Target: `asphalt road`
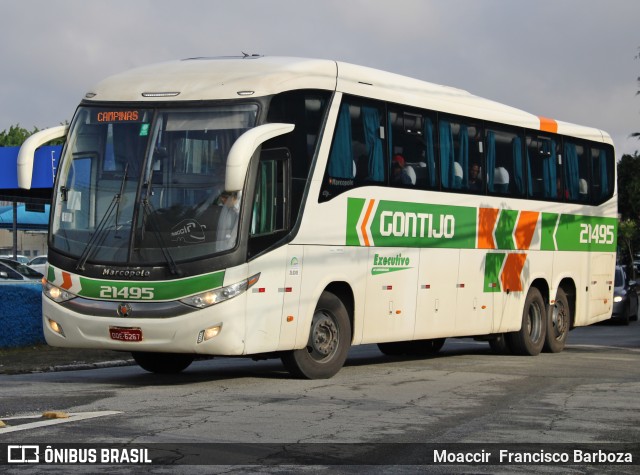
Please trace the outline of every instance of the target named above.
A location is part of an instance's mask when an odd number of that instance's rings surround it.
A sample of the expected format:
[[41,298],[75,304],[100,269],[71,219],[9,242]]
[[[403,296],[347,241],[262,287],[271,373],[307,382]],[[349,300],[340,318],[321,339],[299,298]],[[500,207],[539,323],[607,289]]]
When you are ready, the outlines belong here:
[[[109,444],[164,444],[231,443],[232,451],[253,450],[263,446],[251,445],[241,450],[240,444],[275,444],[283,449],[314,444],[328,453],[309,459],[311,473],[416,473],[418,466],[401,462],[419,460],[418,453],[433,444],[453,450],[467,444],[480,444],[476,449],[503,447],[516,442],[531,444],[530,450],[551,450],[564,444],[586,444],[592,449],[612,443],[640,449],[640,323],[634,322],[627,326],[608,323],[572,331],[567,347],[563,353],[524,357],[491,354],[488,344],[467,339],[448,340],[438,357],[415,359],[387,357],[371,345],[353,348],[346,365],[333,379],[310,381],[291,379],[278,360],[259,361],[223,358],[195,362],[185,373],[174,376],[152,375],[135,366],[33,374],[0,375],[0,418],[9,425],[0,431],[0,444]],[[523,466],[450,465],[418,467],[431,473],[639,473],[637,459],[634,465],[601,466],[592,464]],[[360,458],[355,465],[328,465],[333,444],[346,444],[355,451],[361,448],[374,466],[363,466]],[[235,464],[251,462],[242,456],[224,466],[177,466],[166,472],[154,465],[154,473],[225,472],[246,473],[247,468]],[[70,412],[68,420],[41,420],[38,415],[51,410]],[[268,465],[255,471],[288,473],[286,466]],[[48,467],[31,467],[34,474]],[[390,466],[379,465],[389,459]]]

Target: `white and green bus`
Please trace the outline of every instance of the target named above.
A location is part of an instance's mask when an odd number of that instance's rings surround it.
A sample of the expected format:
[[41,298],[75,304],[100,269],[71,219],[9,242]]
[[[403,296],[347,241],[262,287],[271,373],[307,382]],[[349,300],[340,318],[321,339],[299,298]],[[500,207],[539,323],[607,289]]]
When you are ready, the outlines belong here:
[[54,346],[131,351],[136,362],[147,371],[166,373],[182,371],[199,355],[280,357],[292,375],[309,378],[329,378],[342,368],[351,345],[377,344],[384,354],[431,354],[439,351],[446,337],[475,337],[502,351],[530,355],[563,350],[569,329],[611,318],[617,228],[615,160],[612,141],[604,131],[536,116],[451,88],[346,63],[324,60],[250,56],[234,58],[195,58],[143,67],[105,79],[85,94],[69,127],[52,128],[33,136],[22,146],[18,168],[20,186],[30,188],[34,148],[55,136],[67,136],[53,191],[47,270],[43,293],[43,325],[47,342]]

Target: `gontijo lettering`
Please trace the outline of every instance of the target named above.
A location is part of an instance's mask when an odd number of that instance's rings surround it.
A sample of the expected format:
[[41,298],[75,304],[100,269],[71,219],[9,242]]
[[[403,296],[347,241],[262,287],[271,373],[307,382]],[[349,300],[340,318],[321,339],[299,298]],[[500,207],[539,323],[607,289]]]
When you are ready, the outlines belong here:
[[442,238],[449,239],[453,238],[455,233],[455,217],[452,215],[440,215],[434,219],[434,215],[430,213],[396,212],[384,211],[381,213],[380,228],[380,235],[385,236],[425,237],[440,239]]
[[476,248],[477,208],[471,207],[402,202],[371,199],[348,198],[346,245],[392,247],[396,246],[411,247]]

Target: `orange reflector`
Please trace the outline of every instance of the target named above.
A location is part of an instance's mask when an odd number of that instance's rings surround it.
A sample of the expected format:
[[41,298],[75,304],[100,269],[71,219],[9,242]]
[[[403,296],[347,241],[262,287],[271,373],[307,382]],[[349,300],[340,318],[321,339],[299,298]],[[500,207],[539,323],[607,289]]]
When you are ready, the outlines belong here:
[[482,309],[484,310],[488,307],[486,305],[482,305],[481,308]]
[[292,316],[287,316],[286,321],[288,322],[292,322],[294,319],[294,317]]
[[402,313],[401,310],[396,310],[395,314],[396,313],[398,315],[400,315]]

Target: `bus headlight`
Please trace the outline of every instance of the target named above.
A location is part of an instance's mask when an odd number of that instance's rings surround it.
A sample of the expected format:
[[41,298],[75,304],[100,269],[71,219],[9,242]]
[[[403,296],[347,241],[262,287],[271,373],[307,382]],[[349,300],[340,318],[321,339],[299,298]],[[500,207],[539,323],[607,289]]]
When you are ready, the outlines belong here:
[[244,280],[230,285],[191,296],[180,300],[183,303],[198,308],[205,308],[233,298],[241,294],[258,282],[261,273],[255,275]]
[[56,302],[61,303],[76,297],[75,295],[52,284],[44,279],[43,280],[43,292],[47,297]]

